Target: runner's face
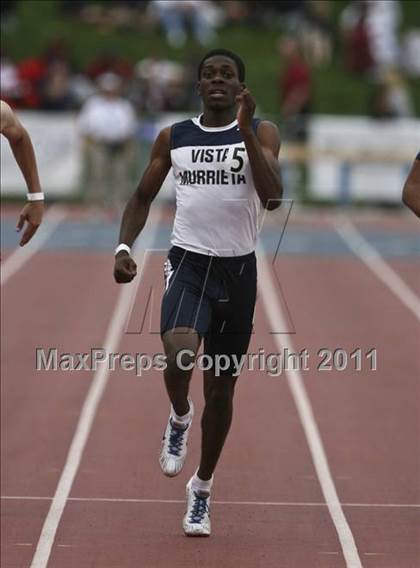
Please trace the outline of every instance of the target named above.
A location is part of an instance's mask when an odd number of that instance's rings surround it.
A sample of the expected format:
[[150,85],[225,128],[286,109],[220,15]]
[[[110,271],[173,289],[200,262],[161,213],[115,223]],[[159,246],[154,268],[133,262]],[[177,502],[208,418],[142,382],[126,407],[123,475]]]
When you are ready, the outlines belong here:
[[238,70],[234,61],[227,57],[221,56],[214,56],[207,59],[204,64],[201,73],[201,77],[198,86],[198,91],[203,101],[205,107],[214,110],[224,110],[235,106],[236,102],[236,97],[244,88],[243,83],[239,82]]

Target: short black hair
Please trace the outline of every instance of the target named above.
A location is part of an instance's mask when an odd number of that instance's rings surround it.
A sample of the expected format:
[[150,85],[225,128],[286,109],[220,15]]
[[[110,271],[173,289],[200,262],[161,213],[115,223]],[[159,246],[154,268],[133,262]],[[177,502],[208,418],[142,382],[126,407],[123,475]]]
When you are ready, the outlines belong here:
[[232,60],[236,65],[240,82],[244,82],[245,78],[245,66],[243,61],[240,56],[233,52],[227,49],[220,48],[214,49],[208,52],[201,60],[198,67],[198,79],[201,80],[201,72],[206,60],[214,56],[223,56],[228,58]]

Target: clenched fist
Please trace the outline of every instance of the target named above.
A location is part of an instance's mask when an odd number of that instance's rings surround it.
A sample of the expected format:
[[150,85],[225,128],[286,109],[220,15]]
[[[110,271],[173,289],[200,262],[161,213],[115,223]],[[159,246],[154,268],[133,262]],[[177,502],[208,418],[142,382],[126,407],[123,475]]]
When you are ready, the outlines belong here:
[[239,105],[237,113],[237,117],[238,125],[241,130],[250,130],[252,127],[252,121],[256,107],[255,101],[248,89],[245,88],[236,98],[236,102],[240,104]]
[[118,283],[126,283],[131,282],[137,273],[137,266],[135,262],[127,252],[121,251],[115,256],[114,275],[115,281]]

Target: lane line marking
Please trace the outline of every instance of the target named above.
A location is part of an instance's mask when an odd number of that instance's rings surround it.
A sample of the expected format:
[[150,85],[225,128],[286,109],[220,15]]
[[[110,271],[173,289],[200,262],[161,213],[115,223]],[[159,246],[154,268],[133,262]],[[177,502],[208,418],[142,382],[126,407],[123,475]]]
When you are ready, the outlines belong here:
[[0,284],[3,285],[33,256],[40,250],[58,226],[64,219],[67,215],[66,209],[53,205],[48,210],[45,215],[42,223],[37,232],[29,243],[23,247],[18,247],[6,259],[2,264],[1,269]]
[[[302,424],[317,476],[331,517],[336,530],[345,560],[347,568],[363,568],[357,549],[354,538],[340,503],[334,483],[321,437],[316,422],[308,395],[306,391],[302,377],[298,370],[286,370],[287,381]],[[278,298],[269,267],[269,263],[264,254],[260,254],[258,259],[259,263],[259,286],[266,314],[272,329],[286,329],[285,319]],[[294,354],[295,350],[289,335],[285,334],[280,338],[279,334],[273,334],[273,339],[280,353],[286,348]]]
[[386,262],[377,249],[372,246],[352,222],[344,216],[340,216],[338,220],[336,219],[332,221],[334,228],[353,253],[363,261],[364,263],[391,292],[420,320],[420,298],[409,287],[392,267]]
[[[95,372],[81,411],[62,472],[51,504],[43,525],[35,553],[29,568],[46,568],[48,563],[57,530],[67,501],[82,458],[98,407],[108,382],[110,372],[107,365],[101,365]],[[133,255],[140,269],[140,273],[131,284],[122,285],[107,330],[103,348],[107,354],[114,352],[118,347],[134,295],[135,295],[142,277],[147,259],[143,251],[151,248],[156,239],[159,226],[158,219],[141,240],[142,249],[135,247]]]
[[[174,499],[136,498],[76,497],[69,497],[66,501],[83,502],[125,503],[166,504],[178,504],[185,503],[185,500]],[[312,502],[250,501],[237,501],[213,500],[212,503],[218,505],[253,506],[282,506],[305,507],[327,507],[327,502]],[[420,508],[420,504],[399,503],[357,503],[342,502],[341,507],[378,508]],[[0,496],[4,500],[18,500],[51,501],[54,497],[40,496]]]

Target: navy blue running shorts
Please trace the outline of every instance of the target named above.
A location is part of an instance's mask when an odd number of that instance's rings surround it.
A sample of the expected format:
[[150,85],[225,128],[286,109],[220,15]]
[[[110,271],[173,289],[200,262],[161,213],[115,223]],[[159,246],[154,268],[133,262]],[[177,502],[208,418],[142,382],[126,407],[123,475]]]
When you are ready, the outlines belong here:
[[[231,257],[220,257],[205,255],[189,251],[177,246],[173,246],[164,265],[165,289],[162,301],[161,316],[161,336],[169,330],[181,327],[195,329],[204,341],[204,353],[213,357],[222,354],[229,356],[235,355],[238,359],[247,352],[253,328],[253,318],[256,299],[257,280],[256,257],[254,252],[243,256]],[[230,375],[235,367],[232,363],[229,368],[221,372],[222,375]]]

